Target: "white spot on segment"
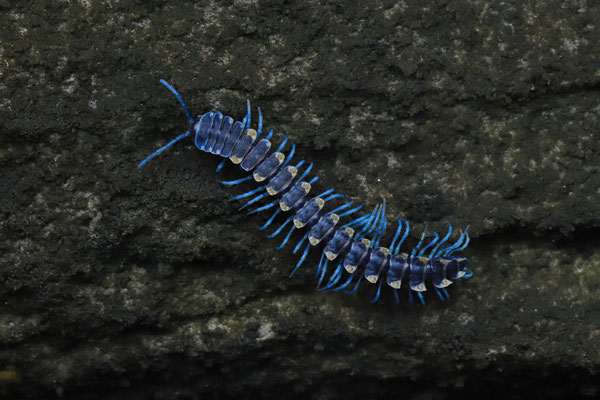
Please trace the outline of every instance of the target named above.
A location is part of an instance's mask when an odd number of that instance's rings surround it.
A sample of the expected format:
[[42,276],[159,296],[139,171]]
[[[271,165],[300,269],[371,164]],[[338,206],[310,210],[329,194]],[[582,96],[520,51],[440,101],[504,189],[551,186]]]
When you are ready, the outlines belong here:
[[415,286],[416,287],[411,287],[412,290],[419,292],[423,292],[427,290],[425,284],[423,283],[421,283]]
[[348,273],[352,273],[356,271],[357,267],[353,265],[346,265],[345,268]]
[[376,275],[367,275],[369,276],[365,276],[366,280],[373,284],[377,282],[378,278],[378,276]]
[[257,173],[254,173],[253,176],[255,181],[258,182],[262,182],[265,178],[261,176]]
[[444,288],[452,284],[453,282],[445,278],[444,278],[440,284],[440,287]]
[[314,237],[310,236],[309,239],[310,242],[312,246],[316,246],[320,241],[320,240]]
[[394,281],[388,282],[388,285],[395,289],[400,289],[401,287],[401,280],[398,280]]
[[328,251],[325,253],[327,258],[331,261],[334,260],[337,256],[338,255],[330,251]]
[[234,164],[238,164],[242,162],[242,159],[235,156],[231,156],[230,159]]
[[294,219],[293,222],[296,227],[297,228],[299,229],[305,226],[304,225],[301,221],[297,220],[299,219]]

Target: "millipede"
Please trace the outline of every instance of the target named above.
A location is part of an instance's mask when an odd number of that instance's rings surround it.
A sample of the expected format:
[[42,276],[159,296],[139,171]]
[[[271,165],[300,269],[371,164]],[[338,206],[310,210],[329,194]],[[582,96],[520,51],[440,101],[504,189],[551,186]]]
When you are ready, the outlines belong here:
[[[388,247],[379,245],[388,226],[385,200],[370,212],[359,213],[363,205],[353,207],[354,202],[349,201],[327,212],[334,200],[345,197],[331,188],[313,197],[308,196],[319,176],[308,179],[314,165],[303,160],[292,165],[296,147],[285,134],[280,134],[281,144],[271,153],[273,129],[262,139],[263,117],[259,107],[257,130],[251,128],[251,105],[247,101],[247,113],[241,122],[216,111],[192,118],[182,98],[172,85],[161,79],[161,83],[175,95],[190,123],[190,129],[150,155],[139,164],[139,169],[153,158],[186,137],[193,136],[195,146],[202,151],[223,157],[217,168],[218,173],[228,159],[250,175],[231,181],[221,181],[223,185],[232,186],[253,180],[260,185],[256,188],[234,197],[228,201],[246,201],[238,210],[248,210],[248,216],[272,210],[272,214],[259,229],[263,231],[272,226],[281,213],[288,215],[267,238],[274,238],[288,228],[278,250],[286,246],[295,230],[305,231],[293,249],[293,254],[300,253],[300,259],[290,273],[291,278],[305,261],[312,247],[320,248],[321,253],[315,276],[319,290],[330,292],[342,291],[347,294],[356,293],[362,280],[377,286],[371,304],[380,300],[383,283],[393,291],[396,303],[400,301],[399,293],[403,282],[408,282],[409,303],[413,304],[413,291],[417,295],[421,303],[425,304],[424,292],[431,286],[442,302],[450,300],[447,287],[457,280],[470,278],[473,274],[467,267],[470,259],[456,254],[461,252],[469,245],[468,225],[453,244],[448,243],[453,227],[448,221],[448,232],[442,237],[424,229],[416,246],[408,253],[399,251],[410,230],[410,223],[404,219],[396,220],[398,226]],[[335,268],[328,269],[328,263],[338,264]],[[289,143],[287,155],[283,153]],[[259,203],[266,198],[266,204]]]

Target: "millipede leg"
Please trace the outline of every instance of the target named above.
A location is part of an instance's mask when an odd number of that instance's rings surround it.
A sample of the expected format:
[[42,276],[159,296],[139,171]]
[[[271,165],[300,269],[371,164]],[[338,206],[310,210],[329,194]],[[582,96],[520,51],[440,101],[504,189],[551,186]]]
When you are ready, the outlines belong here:
[[350,215],[358,211],[364,207],[361,205],[359,206],[354,208],[343,213],[338,216],[341,218]]
[[194,119],[191,116],[187,108],[178,92],[174,89],[175,88],[163,79],[160,79],[160,83],[167,87],[177,98],[181,105],[190,123],[194,123]]
[[293,216],[288,217],[279,228],[271,234],[266,237],[268,238],[272,238],[278,235],[284,228],[288,223],[292,221],[293,217]]
[[291,235],[295,229],[295,227],[293,224],[290,230],[283,241],[280,246],[277,247],[276,250],[279,250],[283,248],[287,243]]
[[239,211],[244,209],[254,203],[258,201],[267,196],[268,196],[268,193],[265,193],[258,196],[246,203],[238,209]]
[[280,168],[282,169],[286,167],[287,165],[291,160],[295,153],[295,149],[296,147],[294,143],[292,143],[292,148],[290,152],[287,157],[283,163]]
[[359,278],[355,286],[352,290],[348,291],[345,291],[343,292],[349,295],[353,294],[357,291],[360,284],[362,280],[360,277]]
[[446,296],[447,300],[450,300],[450,296],[446,288],[442,288],[441,290],[444,294]]
[[308,237],[308,233],[306,233],[303,237],[298,243],[295,247],[293,251],[293,254],[297,254],[296,253],[302,245],[304,242]]
[[288,137],[286,135],[282,134],[281,135],[284,139],[282,143],[280,145],[276,151],[277,152],[281,152],[285,146],[288,140]]
[[294,274],[300,267],[304,261],[307,256],[310,249],[310,243],[308,243],[303,253],[301,258],[296,266],[292,272],[291,272],[289,277],[291,278]]
[[323,263],[321,274],[318,282],[317,287],[320,287],[326,273],[329,259],[327,258],[325,258],[324,265]]
[[248,197],[259,192],[266,189],[265,188],[264,186],[263,186],[256,189],[237,196],[232,198],[228,199],[228,202],[231,202],[240,199]]
[[257,140],[260,135],[262,130],[263,124],[263,118],[262,113],[260,107],[258,107],[259,120],[257,132]]
[[144,165],[151,159],[158,155],[173,145],[180,140],[184,138],[189,136],[191,134],[189,131],[182,134],[180,135],[176,138],[171,141],[166,145],[160,148],[150,155],[148,157],[138,164],[138,168],[140,168]]
[[377,302],[380,296],[382,284],[383,281],[381,280],[380,279],[377,291],[375,297],[371,300],[370,301],[371,304],[373,304]]
[[399,304],[400,302],[399,296],[398,294],[398,290],[396,289],[394,289],[394,293],[396,304]]
[[[346,282],[345,282],[341,285],[339,287],[328,290],[329,291],[338,291],[343,289],[349,285],[352,281],[355,275],[355,273],[352,273]],[[359,279],[360,281],[360,276]]]
[[323,251],[319,262],[318,267],[315,274],[315,278],[318,277],[322,268],[324,257],[325,259],[325,254]]
[[248,215],[250,215],[263,211],[272,207],[277,204],[277,201],[274,201],[266,205],[256,209],[249,212],[248,211]]
[[300,182],[309,174],[309,173],[313,167],[313,163],[311,162],[303,174],[295,181]]
[[264,225],[258,228],[259,230],[263,230],[267,228],[273,221],[278,214],[279,214],[281,210],[279,209],[278,208]]
[[438,288],[436,287],[434,287],[434,289],[436,293],[442,302],[445,302],[445,300],[442,294]]
[[396,248],[393,252],[393,254],[398,254],[400,250],[401,245],[408,235],[410,230],[410,226],[408,221],[404,220],[403,220],[406,224],[406,230]]
[[236,185],[243,182],[253,179],[253,178],[250,174],[250,176],[236,180],[232,181],[218,181],[222,184],[230,186],[232,185]]
[[226,159],[222,160],[218,166],[217,165],[216,172],[219,172],[223,167],[225,165]]
[[342,275],[342,270],[343,268],[341,264],[338,264],[338,266],[334,273],[330,278],[326,286],[319,290],[327,290],[331,288],[336,285],[339,281]]

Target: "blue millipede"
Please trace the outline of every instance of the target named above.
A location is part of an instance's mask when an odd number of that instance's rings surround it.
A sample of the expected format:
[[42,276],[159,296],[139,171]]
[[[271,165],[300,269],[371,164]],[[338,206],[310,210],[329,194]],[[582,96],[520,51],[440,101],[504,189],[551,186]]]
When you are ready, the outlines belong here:
[[[378,286],[370,303],[376,303],[380,298],[383,281],[392,289],[397,304],[403,281],[408,281],[409,302],[413,302],[413,291],[425,305],[424,293],[429,282],[442,302],[451,299],[446,287],[456,280],[470,278],[473,274],[467,267],[469,259],[454,254],[465,249],[469,243],[468,228],[461,232],[455,243],[442,248],[451,236],[453,226],[448,222],[448,232],[442,238],[436,233],[427,234],[426,228],[410,254],[399,251],[410,230],[410,223],[402,218],[397,221],[398,226],[389,247],[379,246],[387,227],[385,200],[370,212],[343,223],[342,219],[360,211],[362,206],[352,208],[353,202],[346,203],[330,211],[324,210],[331,201],[345,197],[331,188],[309,199],[309,193],[319,176],[306,180],[314,165],[303,160],[293,165],[289,165],[295,153],[295,144],[290,142],[291,148],[287,156],[282,152],[289,141],[287,136],[281,134],[282,142],[275,151],[271,152],[273,129],[259,140],[263,125],[263,117],[259,107],[257,130],[251,128],[251,108],[248,100],[246,116],[240,122],[217,111],[192,118],[179,93],[168,83],[161,79],[162,83],[176,96],[190,122],[190,129],[153,153],[139,164],[138,168],[182,139],[193,135],[195,145],[198,149],[224,158],[217,168],[218,173],[228,158],[251,175],[232,181],[220,181],[225,185],[231,186],[253,180],[261,185],[257,188],[229,199],[235,201],[250,198],[239,210],[244,210],[263,199],[271,198],[266,204],[248,211],[248,216],[274,208],[274,212],[259,229],[264,230],[273,224],[277,216],[282,213],[289,215],[268,238],[276,237],[289,225],[291,226],[277,250],[284,248],[295,230],[306,230],[293,250],[294,255],[300,251],[300,259],[291,272],[291,278],[302,265],[312,247],[321,247],[321,255],[315,276],[318,280],[317,287],[328,292],[343,291],[348,294],[356,293],[363,279]],[[328,275],[328,263],[337,261],[337,267]],[[424,245],[425,237],[432,238]]]

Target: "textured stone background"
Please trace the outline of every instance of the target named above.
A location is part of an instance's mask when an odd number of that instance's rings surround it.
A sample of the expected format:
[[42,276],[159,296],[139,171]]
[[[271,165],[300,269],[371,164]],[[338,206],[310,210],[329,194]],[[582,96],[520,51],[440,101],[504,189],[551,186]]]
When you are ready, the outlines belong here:
[[[88,0],[15,2],[1,0],[0,37],[0,396],[17,398],[130,399],[286,397],[324,399],[378,398],[451,399],[473,394],[494,398],[594,397],[599,395],[600,337],[600,133],[600,4],[588,0],[520,1],[419,0],[351,2],[329,1],[187,1],[168,6],[157,1]],[[295,257],[255,230],[265,217],[245,217],[225,200],[237,191],[222,187],[216,180],[242,176],[235,167],[215,175],[218,159],[195,150],[190,142],[180,144],[138,171],[136,163],[188,127],[175,98],[157,82],[161,77],[173,82],[195,114],[217,108],[240,119],[247,98],[264,110],[267,126],[290,135],[302,156],[316,162],[322,183],[372,207],[385,197],[392,215],[413,220],[416,234],[425,226],[443,232],[448,219],[456,228],[471,224],[472,242],[464,254],[472,259],[474,279],[452,288],[453,301],[441,305],[430,293],[427,306],[368,304],[373,291],[364,289],[353,297],[315,291],[312,267],[288,281]]]

